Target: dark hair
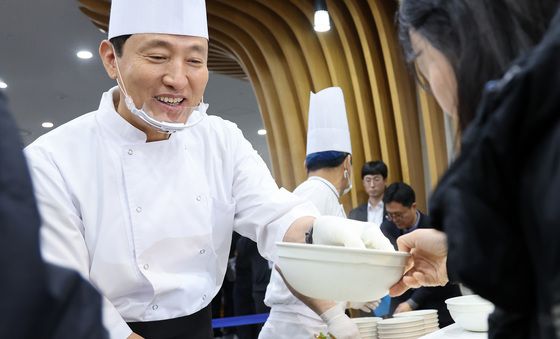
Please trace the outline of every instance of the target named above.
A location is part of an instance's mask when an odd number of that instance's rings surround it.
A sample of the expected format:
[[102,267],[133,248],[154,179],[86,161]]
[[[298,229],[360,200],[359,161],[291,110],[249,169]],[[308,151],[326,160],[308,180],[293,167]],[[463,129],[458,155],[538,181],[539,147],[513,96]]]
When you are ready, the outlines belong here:
[[411,207],[414,202],[415,204],[415,193],[411,186],[405,183],[401,182],[395,182],[388,186],[385,191],[383,197],[383,202],[386,204],[393,202],[399,203],[406,207]]
[[486,82],[490,80],[500,78],[515,58],[538,42],[545,32],[558,4],[556,0],[402,0],[398,14],[399,36],[408,62],[414,61],[415,56],[411,45],[409,31],[413,30],[421,35],[448,59],[453,69],[457,83],[458,112],[460,129],[464,130],[473,119]]
[[326,151],[322,152],[318,152],[310,154],[306,157],[305,164],[308,172],[314,171],[325,168],[334,168],[340,166],[344,161],[349,154],[350,153],[335,151]]
[[124,44],[126,41],[131,35],[120,35],[122,36],[117,36],[112,38],[109,40],[113,45],[115,49],[116,55],[121,58]]
[[388,174],[388,169],[386,165],[383,161],[379,160],[378,161],[374,161],[366,162],[363,166],[361,172],[361,176],[362,180],[366,175],[380,175],[385,179],[387,178]]

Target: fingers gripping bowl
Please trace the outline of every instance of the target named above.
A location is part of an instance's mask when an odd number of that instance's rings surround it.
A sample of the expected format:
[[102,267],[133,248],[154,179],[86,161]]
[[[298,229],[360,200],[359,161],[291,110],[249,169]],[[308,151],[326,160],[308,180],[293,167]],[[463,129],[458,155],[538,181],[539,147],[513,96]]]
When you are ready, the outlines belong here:
[[278,242],[277,246],[279,259],[278,264],[287,282],[295,289],[301,293],[310,297],[327,300],[364,302],[379,299],[387,294],[388,289],[402,277],[409,253],[382,250],[350,248],[338,246]]

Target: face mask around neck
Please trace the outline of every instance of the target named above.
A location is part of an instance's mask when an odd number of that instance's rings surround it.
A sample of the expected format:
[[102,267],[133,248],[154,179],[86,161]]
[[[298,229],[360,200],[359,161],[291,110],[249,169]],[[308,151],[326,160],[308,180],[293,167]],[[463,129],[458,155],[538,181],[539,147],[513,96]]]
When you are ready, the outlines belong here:
[[164,133],[170,134],[195,125],[202,121],[206,115],[208,104],[201,101],[199,105],[195,106],[184,106],[184,109],[177,115],[180,117],[187,117],[185,123],[166,121],[162,121],[155,118],[150,109],[148,104],[144,102],[141,109],[137,108],[127,91],[122,77],[120,71],[118,61],[116,57],[116,52],[113,46],[113,52],[115,55],[115,65],[117,73],[117,84],[124,96],[124,101],[128,110],[147,124],[156,129]]

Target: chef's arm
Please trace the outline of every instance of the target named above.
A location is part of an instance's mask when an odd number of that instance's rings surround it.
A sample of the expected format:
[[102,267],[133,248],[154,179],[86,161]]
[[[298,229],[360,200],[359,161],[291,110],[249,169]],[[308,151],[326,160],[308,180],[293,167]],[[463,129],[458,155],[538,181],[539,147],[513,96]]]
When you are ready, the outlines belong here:
[[305,243],[305,238],[306,234],[311,228],[316,217],[308,216],[304,216],[306,217],[301,217],[295,220],[288,229],[283,237],[283,241],[288,242]]
[[285,278],[282,272],[278,266],[275,266],[275,268],[279,273],[290,292],[312,310],[319,315],[323,314],[328,310],[338,304],[333,301],[321,300],[313,298],[307,296],[302,294],[293,288]]
[[[289,242],[305,243],[305,236],[313,224],[315,217],[305,216],[306,217],[301,217],[295,220],[288,229],[282,241]],[[308,297],[300,293],[291,287],[285,279],[281,271],[277,268],[279,271],[291,292],[307,306],[319,315],[321,315],[337,304],[333,301],[320,300]]]
[[322,321],[327,325],[327,330],[331,335],[332,337],[339,338],[355,338],[359,337],[359,330],[357,327],[345,313],[345,308],[342,304],[332,301],[320,300],[308,297],[300,293],[291,287],[282,275],[281,271],[276,267],[290,291],[295,296],[321,317]]
[[288,284],[287,285],[291,292],[301,301],[318,315],[322,315],[328,310],[337,305],[337,303],[333,301],[321,300],[308,297],[300,293],[295,290]]

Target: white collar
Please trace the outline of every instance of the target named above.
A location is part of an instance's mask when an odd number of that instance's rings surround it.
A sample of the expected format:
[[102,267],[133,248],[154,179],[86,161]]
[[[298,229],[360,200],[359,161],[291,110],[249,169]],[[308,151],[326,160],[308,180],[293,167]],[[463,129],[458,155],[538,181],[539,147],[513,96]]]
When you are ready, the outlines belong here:
[[96,116],[97,121],[102,128],[110,133],[111,137],[121,144],[133,144],[146,143],[146,134],[132,125],[126,120],[116,111],[114,103],[114,98],[119,94],[117,85],[103,94],[100,103]]
[[368,198],[367,207],[368,209],[372,209],[376,208],[378,209],[382,209],[384,205],[383,200],[380,200],[376,206],[374,208],[371,204]]
[[316,180],[321,182],[328,186],[336,196],[338,200],[340,197],[338,192],[333,184],[329,181],[321,177],[317,176],[311,176],[306,180]]

